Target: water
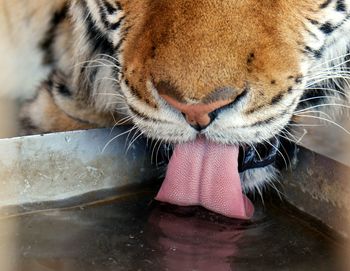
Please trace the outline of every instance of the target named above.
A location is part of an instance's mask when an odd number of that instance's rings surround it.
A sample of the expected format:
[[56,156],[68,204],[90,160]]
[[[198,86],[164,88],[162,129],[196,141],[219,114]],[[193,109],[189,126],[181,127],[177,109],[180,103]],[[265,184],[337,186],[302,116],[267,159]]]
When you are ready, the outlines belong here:
[[[154,271],[168,270],[186,271],[273,270],[281,271],[286,270],[318,270],[341,270],[337,263],[336,251],[341,247],[339,243],[320,231],[312,228],[308,220],[304,220],[288,212],[283,208],[257,206],[256,214],[252,222],[245,222],[227,219],[207,212],[199,208],[180,208],[152,203],[153,193],[143,192],[131,192],[110,200],[67,208],[30,213],[1,219],[0,223],[15,222],[16,226],[15,252],[12,257],[13,271],[93,271],[137,270]],[[6,237],[6,231],[0,233],[0,245]]]

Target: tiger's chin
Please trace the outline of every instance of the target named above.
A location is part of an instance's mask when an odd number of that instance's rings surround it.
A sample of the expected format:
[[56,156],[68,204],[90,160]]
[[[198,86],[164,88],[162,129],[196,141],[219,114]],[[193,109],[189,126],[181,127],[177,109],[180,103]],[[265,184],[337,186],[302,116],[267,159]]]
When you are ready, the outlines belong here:
[[278,180],[279,174],[279,170],[275,167],[276,166],[271,164],[262,168],[253,168],[246,171],[240,174],[242,185],[242,186],[244,193],[255,193],[257,192],[261,194],[264,189],[272,187],[273,189],[277,189],[274,183]]

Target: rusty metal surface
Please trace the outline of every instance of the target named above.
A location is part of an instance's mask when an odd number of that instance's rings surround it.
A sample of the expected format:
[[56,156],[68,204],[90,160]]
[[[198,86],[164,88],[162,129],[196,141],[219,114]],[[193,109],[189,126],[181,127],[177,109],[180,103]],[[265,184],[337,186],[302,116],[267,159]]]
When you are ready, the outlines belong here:
[[147,140],[139,138],[129,147],[130,138],[127,132],[130,127],[118,127],[113,130],[109,129],[70,132],[5,139],[0,139],[0,207],[40,202],[62,200],[94,191],[115,188],[152,181],[160,176],[161,172],[151,160],[150,152],[147,148]]
[[290,169],[284,172],[281,177],[281,182],[283,186],[283,192],[286,200],[299,209],[321,221],[329,227],[344,236],[349,237],[350,193],[350,168],[347,166],[336,161],[301,147],[300,147],[296,164]]
[[332,116],[332,119],[320,121],[318,116],[311,116],[302,120],[300,125],[301,126],[295,129],[295,138],[300,140],[299,144],[308,149],[328,157],[343,164],[350,166],[350,123],[349,119],[350,113],[350,109],[344,110],[343,114]]

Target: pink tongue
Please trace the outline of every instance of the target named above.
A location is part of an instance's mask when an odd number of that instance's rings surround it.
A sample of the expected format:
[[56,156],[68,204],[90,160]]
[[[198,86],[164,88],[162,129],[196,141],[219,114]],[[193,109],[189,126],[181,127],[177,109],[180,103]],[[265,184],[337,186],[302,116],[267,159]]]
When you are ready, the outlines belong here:
[[238,169],[238,158],[239,148],[235,146],[227,146],[210,142],[204,139],[197,139],[196,141],[177,145],[173,155],[168,166],[166,177],[158,194],[156,200],[182,206],[191,206],[198,205],[228,217],[243,219],[250,219],[254,212],[254,207],[248,198],[242,194],[242,189]]

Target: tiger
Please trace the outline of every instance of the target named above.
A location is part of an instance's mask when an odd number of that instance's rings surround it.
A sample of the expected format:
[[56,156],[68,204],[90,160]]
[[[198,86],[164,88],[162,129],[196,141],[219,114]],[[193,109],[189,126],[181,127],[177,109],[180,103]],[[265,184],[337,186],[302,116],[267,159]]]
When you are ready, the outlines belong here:
[[322,110],[331,104],[347,104],[350,33],[350,0],[110,0],[0,0],[0,66],[0,96],[21,100],[20,116],[23,135],[108,127],[130,123],[143,136],[166,144],[176,144],[189,142],[200,136],[219,144],[240,146],[240,175],[244,192],[260,189],[276,179],[279,171],[275,161],[281,151],[280,142],[284,139],[293,140],[289,127],[305,112]]

